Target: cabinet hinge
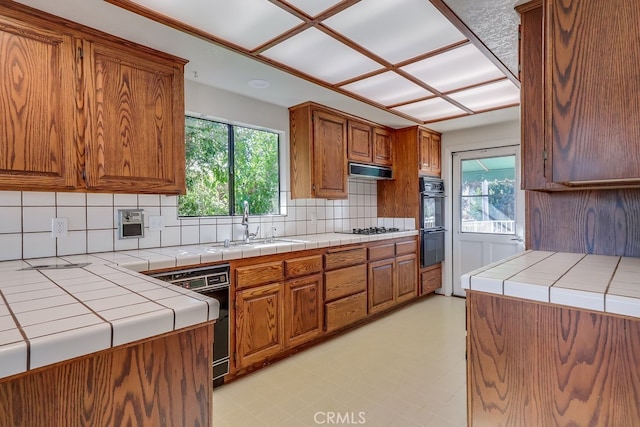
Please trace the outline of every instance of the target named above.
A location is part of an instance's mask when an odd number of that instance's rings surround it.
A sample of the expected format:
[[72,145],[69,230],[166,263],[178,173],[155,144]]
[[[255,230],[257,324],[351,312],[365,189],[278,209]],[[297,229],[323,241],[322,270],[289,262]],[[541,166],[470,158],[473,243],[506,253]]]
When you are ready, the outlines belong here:
[[86,170],[87,169],[83,168],[81,173],[83,181],[84,180],[86,180]]
[[84,55],[84,51],[82,47],[78,48],[78,57],[79,59],[83,59]]
[[235,363],[237,354],[235,351],[233,354],[233,360]]
[[542,154],[543,160],[547,160],[548,158],[548,154],[546,150],[543,150]]

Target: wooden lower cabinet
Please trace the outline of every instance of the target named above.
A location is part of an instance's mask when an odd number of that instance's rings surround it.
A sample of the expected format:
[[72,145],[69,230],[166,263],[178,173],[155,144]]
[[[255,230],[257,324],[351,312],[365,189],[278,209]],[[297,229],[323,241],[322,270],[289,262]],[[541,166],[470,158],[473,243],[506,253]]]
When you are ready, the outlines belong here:
[[509,426],[518,427],[541,426],[640,426],[640,319],[631,318],[476,292],[467,290],[467,370],[468,426]]
[[418,266],[417,255],[415,254],[406,255],[396,258],[396,269],[397,289],[396,302],[399,303],[412,299],[418,295],[418,285],[417,276]]
[[368,283],[369,313],[375,313],[386,309],[396,304],[395,287],[396,283],[395,276],[395,260],[392,258],[386,260],[378,261],[369,263],[368,272],[369,272]]
[[325,304],[325,326],[326,332],[332,332],[347,326],[366,317],[367,313],[367,292],[363,291],[347,297]]
[[236,318],[236,361],[238,366],[242,367],[254,363],[264,361],[269,357],[281,352],[284,348],[283,295],[283,282],[255,287],[236,292],[235,308]]
[[0,379],[0,426],[198,426],[207,427],[212,425],[212,375],[213,321],[91,354],[6,378]]
[[322,274],[315,275],[289,281],[285,283],[284,315],[285,337],[285,348],[294,347],[309,341],[321,335],[323,330],[323,316],[322,312],[323,300],[322,296],[323,286]]
[[426,268],[421,271],[421,278],[420,295],[423,295],[434,292],[438,288],[442,287],[442,275],[441,264],[440,263]]

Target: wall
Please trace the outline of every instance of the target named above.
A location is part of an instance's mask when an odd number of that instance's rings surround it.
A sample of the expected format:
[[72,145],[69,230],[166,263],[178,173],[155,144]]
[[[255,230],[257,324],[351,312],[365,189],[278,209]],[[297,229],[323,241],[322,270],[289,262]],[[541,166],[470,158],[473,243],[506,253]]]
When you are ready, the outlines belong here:
[[[225,217],[181,219],[177,215],[177,196],[125,194],[101,194],[0,191],[0,260],[8,260],[69,255],[119,250],[144,249],[167,246],[194,244],[207,244],[239,239],[243,230],[240,217]],[[277,236],[302,235],[346,230],[380,225],[413,228],[413,220],[377,218],[377,187],[375,181],[350,179],[348,200],[300,199],[292,200],[289,184],[288,110],[218,89],[186,81],[185,90],[186,110],[239,124],[249,124],[281,132],[281,199],[282,215],[270,216],[250,216],[250,232],[260,225],[260,237],[266,237],[275,226]],[[117,211],[124,208],[142,208],[145,213],[145,238],[118,240],[117,235]],[[50,232],[52,217],[68,218],[68,236],[63,238],[52,238]],[[148,231],[148,221],[150,214],[163,216],[165,228],[160,231]]]

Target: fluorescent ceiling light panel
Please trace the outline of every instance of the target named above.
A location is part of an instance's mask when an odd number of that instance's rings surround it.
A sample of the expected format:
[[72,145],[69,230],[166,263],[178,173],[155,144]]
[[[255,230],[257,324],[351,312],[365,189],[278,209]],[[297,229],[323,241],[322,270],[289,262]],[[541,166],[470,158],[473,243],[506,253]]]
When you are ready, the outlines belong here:
[[342,86],[341,88],[366,98],[368,98],[384,106],[392,105],[433,95],[431,92],[402,77],[396,73],[391,71],[377,75]]
[[400,69],[423,81],[432,87],[440,91],[445,92],[499,78],[506,76],[472,44],[466,45],[406,66]]
[[466,90],[450,94],[448,96],[463,105],[475,111],[479,111],[501,107],[508,105],[518,104],[520,100],[520,94],[518,89],[511,81],[505,80],[498,82],[481,86]]
[[323,22],[326,25],[381,57],[392,63],[397,63],[466,39],[428,0],[362,0]]
[[303,11],[310,16],[315,17],[315,16],[341,2],[341,0],[289,0],[288,3]]
[[147,8],[171,17],[177,20],[247,49],[252,50],[285,32],[301,24],[301,20],[268,1],[262,0],[167,0],[163,1],[153,0],[131,0],[136,3]]
[[264,56],[298,70],[329,83],[337,83],[380,69],[381,65],[322,32],[314,28],[310,28],[263,52]]
[[466,112],[441,98],[435,98],[418,102],[397,107],[392,109],[424,121],[432,121],[467,114]]

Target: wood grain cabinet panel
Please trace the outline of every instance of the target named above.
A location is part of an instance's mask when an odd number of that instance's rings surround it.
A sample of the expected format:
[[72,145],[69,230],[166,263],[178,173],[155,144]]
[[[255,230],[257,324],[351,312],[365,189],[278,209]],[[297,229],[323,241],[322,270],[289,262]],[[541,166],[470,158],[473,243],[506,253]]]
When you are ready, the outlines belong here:
[[394,259],[388,259],[369,263],[368,270],[368,307],[369,313],[375,313],[386,309],[396,304],[396,292],[395,263]]
[[348,159],[351,161],[365,163],[371,163],[373,160],[373,134],[372,127],[365,123],[358,122],[353,120],[348,120]]
[[431,140],[431,133],[425,130],[420,129],[418,132],[418,140],[420,168],[419,169],[421,173],[427,174],[431,174],[431,151],[432,147]]
[[433,292],[438,288],[442,287],[442,273],[441,264],[437,263],[439,264],[428,267],[421,272],[420,287],[420,295],[425,295]]
[[640,15],[638,6],[622,0],[603,2],[586,2],[574,0],[537,0],[518,6],[522,21],[520,49],[522,92],[522,136],[523,188],[534,190],[571,190],[588,188],[637,186],[640,175],[640,152],[637,148],[640,132],[637,119],[640,114],[640,71],[637,66],[640,61],[640,46],[630,34],[636,34]]
[[236,292],[235,308],[236,316],[236,344],[237,364],[241,367],[254,363],[261,362],[283,350],[285,345],[283,311],[283,282],[256,287]]
[[431,143],[430,154],[431,164],[430,173],[431,175],[441,177],[441,135],[433,133],[431,135]]
[[308,275],[322,272],[323,266],[322,255],[314,255],[312,256],[295,258],[284,260],[285,272],[286,277],[290,278]]
[[184,193],[184,110],[182,69],[169,62],[99,43],[87,42],[84,48],[85,75],[87,79],[87,121],[89,128],[86,134],[86,178],[88,188],[94,190],[114,190],[134,187],[136,192]]
[[391,167],[393,166],[393,133],[386,129],[382,128],[376,127],[373,134],[373,163],[377,165]]
[[328,250],[325,256],[325,269],[330,270],[366,262],[367,250],[365,247],[357,247],[353,248],[346,248],[332,249]]
[[469,425],[526,427],[531,426],[640,426],[640,321],[636,318],[628,318],[515,299],[469,291],[467,295],[467,377]]
[[385,244],[373,246],[368,248],[368,261],[374,261],[389,258],[393,258],[395,254],[395,246],[394,242],[389,244]]
[[184,60],[144,47],[16,3],[0,6],[0,49],[4,66],[0,66],[0,150],[0,187],[15,190],[101,191],[164,194],[180,194],[185,192],[184,115]]
[[0,188],[11,189],[61,190],[74,188],[77,184],[76,180],[73,101],[75,96],[75,76],[73,72],[75,61],[73,40],[71,36],[5,16],[0,13],[0,107]]
[[208,427],[212,425],[212,368],[213,328],[211,322],[194,327],[102,351],[0,380],[0,425],[5,426],[198,426]]
[[347,199],[347,119],[343,116],[309,103],[289,108],[290,114],[290,156],[292,198],[312,198]]
[[332,332],[347,326],[365,318],[367,314],[367,292],[365,291],[325,304],[325,328],[326,332]]
[[395,245],[395,254],[400,255],[415,254],[417,251],[417,242],[414,238],[414,240],[405,241],[401,242],[397,242]]
[[328,271],[324,273],[325,281],[325,300],[329,301],[349,295],[361,291],[366,290],[367,282],[367,269],[365,264],[361,264],[332,271]]
[[235,269],[236,289],[284,280],[284,276],[283,261],[272,261],[274,262],[261,263],[248,266],[238,267]]
[[396,302],[399,303],[415,298],[418,294],[418,260],[417,256],[414,252],[413,254],[405,255],[397,257],[395,261],[396,265],[396,277],[397,283],[396,298]]
[[314,275],[286,282],[285,287],[285,306],[284,310],[285,344],[285,348],[291,348],[309,341],[321,335],[323,330],[323,302],[322,293],[323,285],[322,274],[316,274]]

